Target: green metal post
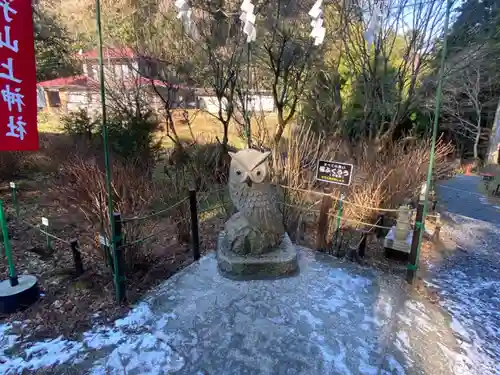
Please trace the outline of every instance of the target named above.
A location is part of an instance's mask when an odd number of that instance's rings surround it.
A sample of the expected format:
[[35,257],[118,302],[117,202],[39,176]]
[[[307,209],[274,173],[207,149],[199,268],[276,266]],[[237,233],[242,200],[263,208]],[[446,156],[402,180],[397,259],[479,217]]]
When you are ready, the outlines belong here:
[[420,222],[416,222],[415,225],[421,227],[418,239],[417,255],[416,258],[415,263],[408,263],[408,270],[416,272],[418,268],[420,252],[422,241],[425,220],[427,213],[428,207],[429,191],[431,190],[431,186],[436,144],[442,95],[442,88],[447,51],[447,39],[452,1],[451,0],[447,0],[445,19],[443,29],[444,38],[442,51],[441,54],[440,69],[438,83],[436,94],[432,136],[431,147],[426,183],[427,188],[425,193],[425,197],[423,210],[422,221]]
[[12,198],[16,213],[16,216],[18,219],[20,215],[20,211],[17,196],[17,187],[15,183],[11,181],[10,185],[12,190]]
[[103,50],[100,5],[100,0],[96,0],[96,19],[98,39],[98,52],[100,92],[102,111],[102,134],[104,147],[105,165],[106,184],[108,199],[108,213],[110,224],[110,246],[113,256],[114,280],[116,297],[118,302],[121,302],[121,292],[119,286],[118,263],[116,255],[116,240],[114,236],[115,232],[114,212],[112,190],[112,179],[110,158],[108,140],[108,134],[106,113],[105,90],[105,82],[103,60]]
[[3,201],[0,200],[0,224],[3,237],[4,246],[8,264],[9,271],[9,275],[10,283],[12,287],[18,285],[18,279],[16,275],[14,263],[13,261],[11,248],[8,233],[8,229],[4,213],[3,206]]

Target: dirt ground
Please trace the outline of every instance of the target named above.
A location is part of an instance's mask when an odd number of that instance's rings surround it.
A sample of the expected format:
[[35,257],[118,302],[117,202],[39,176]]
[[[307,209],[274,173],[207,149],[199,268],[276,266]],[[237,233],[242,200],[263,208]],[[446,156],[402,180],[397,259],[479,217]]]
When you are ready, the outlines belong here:
[[[112,275],[103,258],[97,241],[98,235],[82,214],[76,209],[68,210],[61,207],[47,194],[48,186],[47,181],[41,180],[23,180],[18,183],[18,198],[20,209],[20,219],[16,218],[11,192],[6,183],[0,191],[0,197],[3,201],[7,212],[8,228],[17,274],[29,273],[38,277],[41,289],[41,298],[35,305],[24,311],[8,316],[0,316],[0,321],[28,321],[27,329],[38,338],[62,336],[69,337],[97,323],[112,320],[124,314],[134,302],[150,289],[193,261],[191,246],[187,243],[180,243],[176,238],[174,228],[168,230],[168,222],[164,219],[167,231],[143,245],[148,247],[149,260],[126,272],[127,296],[127,304],[117,305],[114,298],[114,287]],[[65,241],[77,239],[80,247],[85,273],[80,276],[76,276],[71,248],[67,243],[56,240],[51,240],[51,249],[47,248],[46,237],[37,229],[43,217],[49,218],[49,232]],[[224,219],[216,215],[200,223],[201,242],[202,252],[214,248],[217,233]],[[7,264],[2,247],[2,260],[0,264],[0,275],[8,275]]]

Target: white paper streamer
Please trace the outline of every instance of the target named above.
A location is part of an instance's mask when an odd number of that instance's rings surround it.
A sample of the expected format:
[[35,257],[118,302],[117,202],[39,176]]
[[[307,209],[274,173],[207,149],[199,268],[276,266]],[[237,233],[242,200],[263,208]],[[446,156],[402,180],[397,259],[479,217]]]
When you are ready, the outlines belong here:
[[317,0],[311,9],[308,14],[313,18],[311,23],[312,29],[310,35],[314,40],[314,45],[317,46],[323,43],[326,31],[325,27],[323,27],[323,12],[321,8],[322,6],[322,0]]
[[247,36],[247,43],[250,43],[256,40],[256,30],[255,26],[256,16],[254,12],[255,7],[250,0],[244,0],[240,8],[242,12],[240,19],[243,23],[243,31]]
[[186,31],[188,33],[195,39],[198,39],[199,35],[195,24],[192,19],[192,11],[188,1],[184,0],[175,0],[175,6],[178,10],[177,19],[181,20]]
[[364,34],[365,39],[368,45],[368,50],[370,50],[375,40],[376,35],[379,33],[382,19],[381,8],[380,4],[376,3],[367,26],[367,28]]

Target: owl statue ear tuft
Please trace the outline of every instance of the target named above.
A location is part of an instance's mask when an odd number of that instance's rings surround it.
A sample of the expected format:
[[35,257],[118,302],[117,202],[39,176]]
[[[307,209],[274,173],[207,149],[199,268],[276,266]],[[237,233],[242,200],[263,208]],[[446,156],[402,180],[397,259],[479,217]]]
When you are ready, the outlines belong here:
[[264,154],[263,159],[264,160],[266,160],[271,154],[271,152],[269,151],[267,151],[262,154]]
[[236,154],[237,153],[235,153],[228,151],[229,156],[233,159]]

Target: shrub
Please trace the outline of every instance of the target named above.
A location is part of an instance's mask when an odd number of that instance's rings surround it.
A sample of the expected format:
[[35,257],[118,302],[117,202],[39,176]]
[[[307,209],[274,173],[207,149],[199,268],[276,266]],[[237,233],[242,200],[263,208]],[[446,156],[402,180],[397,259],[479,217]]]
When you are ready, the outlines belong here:
[[91,119],[86,109],[80,108],[78,111],[72,112],[67,115],[61,117],[61,120],[63,127],[65,133],[73,137],[83,138],[91,141],[97,129],[99,121],[95,119]]
[[[286,150],[280,152],[274,151],[273,169],[276,182],[287,186],[285,199],[285,203],[295,206],[299,205],[318,211],[321,196],[306,192],[312,190],[320,190],[322,185],[315,181],[315,170],[319,159],[354,163],[354,180],[348,188],[341,189],[338,185],[328,185],[333,195],[338,198],[342,192],[346,195],[345,200],[351,204],[345,203],[343,217],[366,222],[374,219],[378,211],[371,208],[396,208],[407,200],[417,196],[421,186],[425,182],[430,153],[430,140],[421,140],[410,143],[403,141],[396,142],[381,151],[367,142],[363,141],[354,146],[340,138],[323,138],[306,129],[299,129],[289,140]],[[438,142],[436,149],[434,173],[434,180],[446,177],[454,170],[453,161],[446,158],[454,148],[449,144]],[[290,231],[295,230],[300,218],[308,209],[302,210],[288,206],[285,210],[285,220]]]
[[[107,120],[108,137],[108,141],[110,152],[121,159],[129,161],[139,161],[151,168],[158,157],[161,148],[161,140],[156,139],[156,133],[159,127],[159,123],[155,117],[151,112],[136,114],[129,111],[124,111],[120,113],[115,111],[109,113]],[[64,128],[66,134],[72,137],[75,144],[83,145],[82,149],[98,149],[102,150],[102,136],[103,124],[99,117],[92,119],[84,108],[74,112],[61,118]]]
[[7,180],[13,177],[17,177],[21,172],[24,165],[24,158],[23,153],[19,152],[0,152],[0,180]]
[[[59,171],[58,178],[53,188],[56,197],[62,205],[77,207],[84,215],[95,231],[104,231],[110,239],[107,199],[107,194],[105,174],[102,167],[96,159],[87,159],[76,157],[62,165]],[[115,211],[121,213],[122,217],[142,216],[149,211],[154,200],[153,186],[149,179],[145,178],[147,171],[137,164],[114,161],[113,166],[112,191]],[[125,235],[128,242],[134,241],[151,233],[155,225],[150,221],[141,221],[125,227]],[[138,257],[148,257],[147,251],[139,251],[145,248],[127,247],[125,251],[125,258],[128,267],[132,267],[139,262]]]
[[[180,169],[187,172],[191,178],[191,183],[199,190],[205,190],[214,184],[223,183],[227,181],[230,160],[228,155],[224,150],[222,144],[214,140],[205,141],[199,138],[197,141],[191,144],[184,144],[173,149],[168,156],[168,166],[166,170],[167,175],[171,170]],[[227,151],[237,151],[233,146],[227,145]]]
[[[162,148],[162,144],[161,140],[155,139],[159,124],[151,112],[149,112],[137,116],[127,112],[121,114],[115,114],[108,119],[107,123],[108,129],[110,150],[116,155],[126,160],[140,160],[141,163],[146,163],[148,167],[152,167],[154,163],[157,159]],[[102,134],[102,124],[98,129]]]
[[[315,134],[309,128],[299,128],[295,130],[290,138],[283,142],[284,146],[281,150],[274,149],[272,165],[273,177],[275,183],[289,187],[284,189],[285,204],[283,208],[285,224],[288,232],[293,238],[296,230],[303,217],[309,210],[316,209],[318,197],[304,192],[310,190],[315,190],[315,186],[314,171],[316,167],[317,160],[324,159],[328,159],[330,147],[335,147],[335,144],[328,147],[322,147],[323,139]],[[297,209],[298,206],[304,207],[304,209]]]
[[[175,168],[172,168],[161,177],[156,177],[155,182],[156,202],[155,206],[163,208],[172,206],[181,201],[187,197],[189,189],[192,185],[192,179],[190,173],[185,167],[179,165]],[[189,242],[190,236],[190,215],[189,204],[187,201],[182,204],[178,205],[173,209],[165,214],[172,218],[176,224],[176,234],[178,241],[184,243]]]

